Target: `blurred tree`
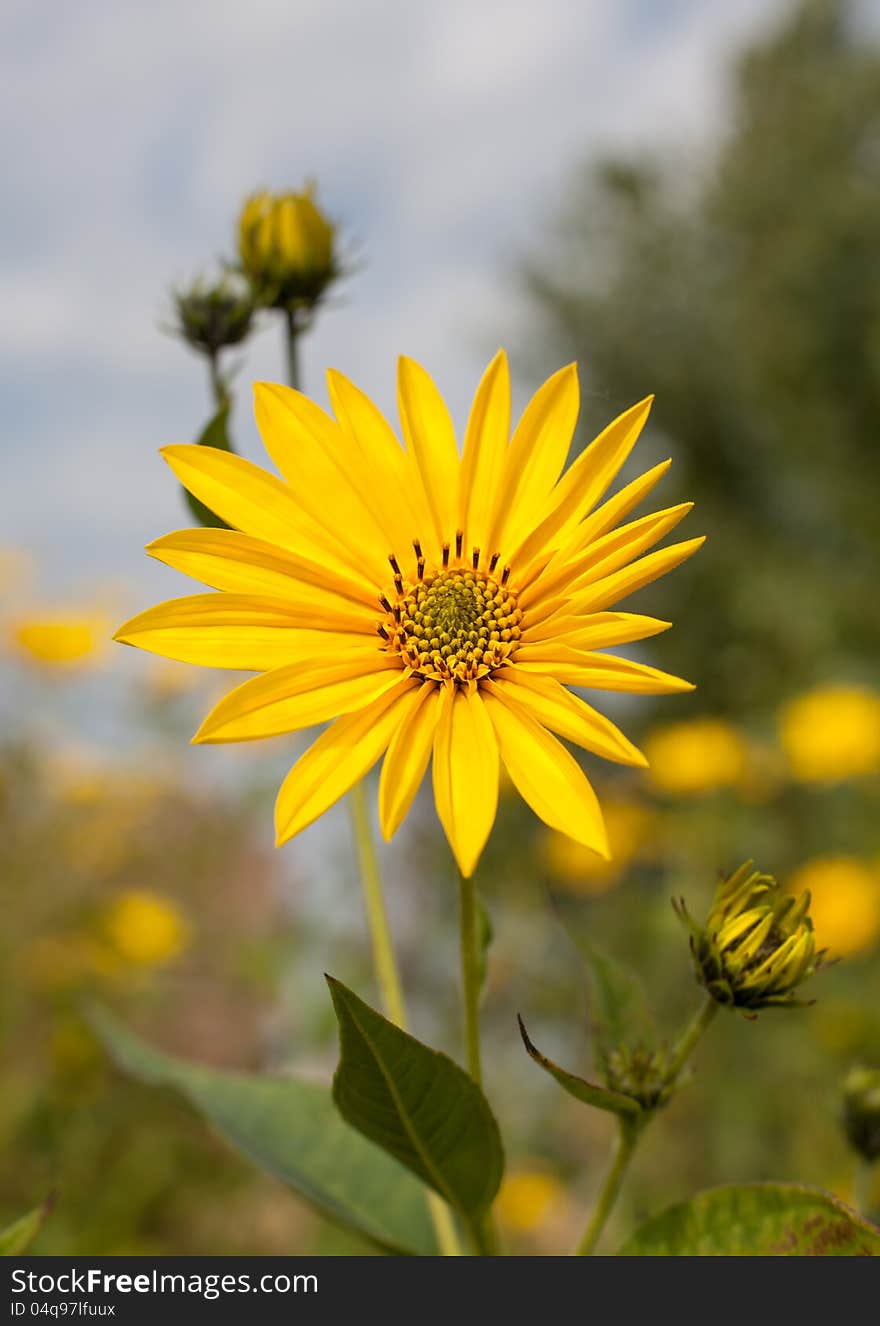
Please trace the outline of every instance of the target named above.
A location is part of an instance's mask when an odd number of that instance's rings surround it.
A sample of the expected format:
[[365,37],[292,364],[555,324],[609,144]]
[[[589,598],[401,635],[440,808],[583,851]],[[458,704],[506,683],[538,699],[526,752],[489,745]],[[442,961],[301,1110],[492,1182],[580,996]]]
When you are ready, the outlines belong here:
[[527,268],[526,280],[549,333],[541,346],[580,360],[587,380],[582,442],[622,406],[653,390],[658,397],[652,418],[654,438],[677,457],[674,482],[700,505],[695,520],[711,537],[690,567],[651,589],[651,610],[686,618],[687,626],[661,641],[662,665],[698,678],[704,702],[723,708],[761,707],[800,685],[833,675],[866,673],[880,646],[876,569],[880,539],[877,434],[880,423],[880,50],[859,27],[859,11],[845,0],[803,0],[774,35],[746,52],[736,64],[730,127],[713,160],[701,172],[624,160],[594,166],[576,183],[552,243]]

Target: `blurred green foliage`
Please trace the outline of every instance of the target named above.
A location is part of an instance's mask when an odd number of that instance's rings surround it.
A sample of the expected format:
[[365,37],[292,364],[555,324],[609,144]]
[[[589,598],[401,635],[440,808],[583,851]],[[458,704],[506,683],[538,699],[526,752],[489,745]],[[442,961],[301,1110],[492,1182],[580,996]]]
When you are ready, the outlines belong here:
[[880,50],[859,27],[860,9],[845,0],[802,0],[777,32],[750,49],[737,61],[727,131],[719,147],[695,169],[694,159],[611,160],[590,168],[573,184],[566,209],[526,273],[538,320],[529,333],[552,364],[576,357],[587,385],[582,442],[618,410],[654,390],[653,446],[676,457],[669,502],[683,495],[698,501],[694,520],[711,538],[692,565],[650,589],[652,610],[688,623],[657,646],[665,667],[696,679],[708,704],[740,713],[830,674],[873,675],[880,639],[875,573],[880,545],[880,468],[876,461],[880,384]]

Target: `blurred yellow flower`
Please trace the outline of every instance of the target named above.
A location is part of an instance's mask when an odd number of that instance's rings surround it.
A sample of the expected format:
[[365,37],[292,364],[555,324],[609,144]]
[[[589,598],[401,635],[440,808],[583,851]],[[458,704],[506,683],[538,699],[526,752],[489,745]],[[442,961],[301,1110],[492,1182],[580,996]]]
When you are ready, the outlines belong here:
[[781,709],[779,720],[780,739],[794,777],[804,782],[834,782],[875,772],[880,768],[880,695],[862,686],[827,685],[813,690],[795,698]]
[[855,857],[841,855],[815,858],[800,866],[788,880],[789,891],[798,894],[807,889],[812,894],[811,912],[818,946],[830,949],[831,956],[848,956],[868,950],[880,937],[880,870]]
[[633,800],[607,799],[602,802],[612,858],[608,861],[567,835],[554,831],[545,832],[542,851],[546,866],[562,887],[572,892],[588,894],[601,894],[615,885],[624,869],[635,859],[651,854],[659,824],[659,818],[651,807]]
[[564,1188],[556,1177],[544,1171],[527,1170],[510,1174],[505,1177],[497,1198],[496,1210],[500,1223],[513,1233],[529,1233],[541,1224],[548,1214],[564,1195]]
[[57,612],[14,621],[10,627],[12,643],[19,653],[38,665],[71,667],[94,661],[109,640],[111,631],[106,620],[92,615],[68,615]]
[[264,190],[250,196],[245,203],[239,221],[238,245],[242,268],[253,284],[259,301],[270,306],[286,308],[302,305],[307,307],[316,303],[328,284],[339,272],[334,250],[335,228],[316,205],[313,186],[309,185],[302,193],[289,192],[277,195]]
[[644,750],[649,762],[648,779],[659,792],[674,796],[702,795],[736,785],[741,779],[746,766],[748,752],[745,739],[738,729],[724,720],[705,717],[658,727],[649,733],[644,743]]
[[190,931],[187,921],[175,904],[148,890],[133,890],[120,895],[113,901],[104,918],[104,932],[119,957],[132,964],[146,967],[163,965],[178,956],[188,944]]

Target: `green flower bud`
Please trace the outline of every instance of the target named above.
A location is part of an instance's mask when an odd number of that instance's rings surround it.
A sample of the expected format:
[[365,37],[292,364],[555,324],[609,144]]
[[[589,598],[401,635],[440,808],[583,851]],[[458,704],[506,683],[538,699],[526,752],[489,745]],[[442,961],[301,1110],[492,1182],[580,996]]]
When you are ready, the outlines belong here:
[[847,1137],[851,1145],[865,1160],[872,1162],[880,1159],[880,1070],[857,1067],[850,1071],[843,1083],[843,1122]]
[[817,953],[812,923],[809,913],[810,896],[807,891],[798,899],[783,890],[774,878],[754,870],[751,860],[719,884],[705,926],[699,926],[688,914],[683,899],[673,904],[690,931],[690,943],[698,980],[717,1003],[751,1011],[772,1006],[805,1004],[794,996],[798,986],[821,967],[825,950]]
[[633,1098],[647,1111],[659,1108],[666,1103],[672,1093],[675,1084],[669,1081],[669,1070],[668,1056],[663,1050],[653,1049],[642,1043],[631,1045],[620,1045],[607,1055],[604,1064],[604,1076],[606,1084],[610,1089]]
[[279,308],[292,312],[301,309],[310,310],[317,304],[328,286],[341,273],[335,249],[335,228],[315,203],[313,186],[309,186],[301,193],[272,194],[266,190],[252,195],[245,203],[239,220],[238,245],[241,269],[251,282],[258,302],[263,306]]
[[187,289],[173,290],[172,295],[176,324],[173,330],[195,349],[212,357],[225,347],[240,343],[248,334],[251,328],[255,310],[249,293],[238,280],[225,277],[212,285],[199,278]]

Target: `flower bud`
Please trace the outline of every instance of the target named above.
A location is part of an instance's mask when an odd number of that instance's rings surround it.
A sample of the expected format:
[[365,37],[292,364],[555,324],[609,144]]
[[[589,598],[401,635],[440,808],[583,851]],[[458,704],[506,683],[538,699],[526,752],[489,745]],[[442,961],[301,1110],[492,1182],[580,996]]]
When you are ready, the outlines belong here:
[[674,1088],[674,1082],[670,1082],[668,1056],[663,1049],[653,1049],[645,1043],[640,1042],[633,1045],[622,1044],[607,1054],[604,1065],[604,1076],[606,1084],[610,1089],[633,1098],[647,1111],[657,1109],[666,1103]]
[[248,198],[240,215],[238,244],[242,270],[251,281],[258,302],[263,305],[293,311],[300,308],[311,309],[317,304],[327,287],[340,274],[335,249],[335,228],[315,204],[313,186],[307,186],[304,192],[279,194],[262,191]]
[[801,1005],[805,1002],[795,998],[796,987],[821,967],[824,951],[817,952],[809,910],[810,896],[807,891],[798,899],[783,890],[774,878],[754,870],[750,860],[719,884],[705,926],[701,927],[688,914],[683,899],[673,905],[690,930],[690,943],[698,980],[717,1003],[752,1011],[777,1005]]
[[880,1159],[880,1070],[857,1067],[850,1071],[843,1083],[843,1123],[850,1144],[868,1163]]
[[213,286],[198,278],[188,289],[172,291],[172,296],[177,323],[174,329],[193,348],[213,357],[223,348],[240,343],[250,331],[254,313],[254,305],[247,290],[235,279],[223,278]]

